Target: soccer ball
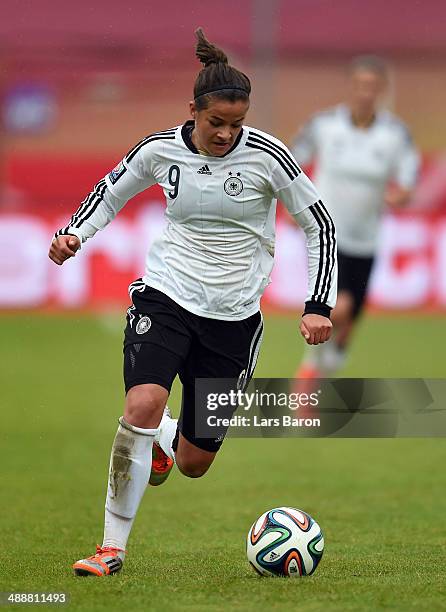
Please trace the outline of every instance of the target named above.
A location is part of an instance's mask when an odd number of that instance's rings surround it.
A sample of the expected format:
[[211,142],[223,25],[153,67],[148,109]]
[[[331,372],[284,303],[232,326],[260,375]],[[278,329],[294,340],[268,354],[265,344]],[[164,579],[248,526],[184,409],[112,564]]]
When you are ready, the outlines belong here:
[[288,507],[278,507],[263,513],[252,526],[247,536],[247,556],[250,563],[257,572],[264,576],[275,576],[296,577],[310,575],[315,571],[322,557],[324,546],[324,539],[321,529],[311,516],[300,510]]

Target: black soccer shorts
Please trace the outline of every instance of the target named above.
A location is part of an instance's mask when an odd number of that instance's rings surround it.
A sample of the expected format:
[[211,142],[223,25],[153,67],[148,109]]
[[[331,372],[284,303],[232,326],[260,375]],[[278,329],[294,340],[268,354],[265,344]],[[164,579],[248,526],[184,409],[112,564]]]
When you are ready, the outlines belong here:
[[363,257],[347,255],[338,249],[338,292],[345,291],[351,295],[353,300],[353,318],[356,319],[360,314],[366,298],[368,285],[374,261],[374,257]]
[[260,311],[242,321],[227,321],[201,317],[189,312],[163,293],[144,284],[141,279],[131,284],[132,304],[128,310],[124,341],[124,379],[126,392],[135,385],[152,383],[160,385],[169,391],[177,374],[183,386],[181,414],[179,420],[179,430],[186,439],[199,448],[213,452],[218,451],[228,428],[216,428],[214,437],[198,437],[195,429],[204,430],[196,427],[196,419],[208,418],[207,406],[196,405],[195,392],[195,378],[233,379],[246,386],[253,374],[263,334],[263,319]]

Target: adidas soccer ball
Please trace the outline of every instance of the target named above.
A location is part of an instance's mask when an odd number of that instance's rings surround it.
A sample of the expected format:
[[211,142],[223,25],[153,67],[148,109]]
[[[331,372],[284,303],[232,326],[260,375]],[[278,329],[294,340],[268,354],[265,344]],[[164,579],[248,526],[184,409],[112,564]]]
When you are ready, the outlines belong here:
[[259,574],[266,576],[275,576],[296,577],[310,575],[315,571],[322,557],[324,546],[324,540],[322,532],[319,526],[312,517],[300,510],[288,507],[278,507],[263,513],[252,526],[247,536],[247,553],[248,561]]

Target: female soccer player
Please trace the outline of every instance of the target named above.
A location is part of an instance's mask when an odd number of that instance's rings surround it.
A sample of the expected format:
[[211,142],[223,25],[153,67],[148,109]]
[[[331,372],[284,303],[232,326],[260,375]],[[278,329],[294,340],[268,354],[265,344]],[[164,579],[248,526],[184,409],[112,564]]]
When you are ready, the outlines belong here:
[[[208,42],[200,28],[197,33],[196,55],[204,65],[194,84],[194,101],[189,103],[192,119],[181,126],[148,135],[129,151],[120,164],[98,183],[73,216],[67,226],[56,233],[48,256],[59,265],[76,253],[81,244],[107,225],[131,197],[156,183],[161,184],[167,200],[167,226],[161,238],[155,242],[148,253],[145,276],[129,285],[132,304],[128,310],[124,344],[125,407],[112,448],[106,501],[104,539],[96,554],[73,564],[76,575],[112,575],[121,569],[132,524],[148,481],[154,486],[164,482],[175,462],[183,474],[193,478],[202,476],[213,462],[227,429],[216,430],[213,438],[196,432],[196,419],[205,418],[206,406],[195,404],[195,378],[236,379],[243,389],[253,374],[261,342],[263,325],[259,304],[273,265],[275,202],[279,197],[307,234],[310,288],[299,330],[310,345],[328,340],[331,327],[329,316],[335,302],[336,286],[335,236],[333,223],[313,186],[284,145],[274,137],[243,125],[249,106],[250,82],[246,75],[229,65],[225,53]],[[178,373],[184,388],[179,422],[171,417],[166,405],[172,383]]]
[[408,130],[402,122],[388,111],[379,109],[379,103],[388,83],[388,68],[383,60],[375,56],[363,56],[354,59],[350,67],[351,90],[349,103],[318,113],[302,128],[291,150],[298,162],[304,165],[315,161],[315,182],[335,222],[338,242],[338,297],[336,307],[332,313],[333,329],[332,340],[325,345],[307,347],[297,377],[305,385],[303,379],[330,377],[344,364],[346,351],[354,325],[363,307],[376,250],[380,221],[385,205],[394,208],[403,207],[409,200],[416,181],[419,160]]

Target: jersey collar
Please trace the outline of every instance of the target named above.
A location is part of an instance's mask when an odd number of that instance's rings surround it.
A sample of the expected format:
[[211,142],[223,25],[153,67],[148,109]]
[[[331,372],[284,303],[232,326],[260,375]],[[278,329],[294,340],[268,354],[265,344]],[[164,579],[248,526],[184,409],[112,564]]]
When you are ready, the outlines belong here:
[[[195,124],[194,120],[189,120],[181,127],[181,135],[184,142],[188,149],[195,154],[200,154],[199,152],[193,143],[191,137]],[[221,156],[215,157],[216,159],[223,158],[227,156],[234,151],[239,144],[242,138],[243,134],[243,127],[232,146],[225,154]]]
[[342,112],[343,112],[347,122],[351,128],[356,129],[362,132],[366,132],[376,126],[379,120],[379,112],[380,111],[376,110],[372,121],[369,125],[363,128],[357,127],[354,122],[352,116],[351,108],[347,105],[341,105],[340,107]]

